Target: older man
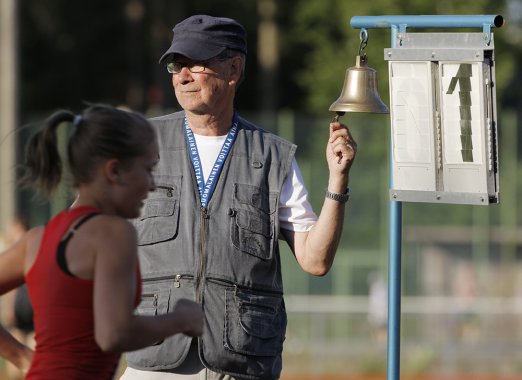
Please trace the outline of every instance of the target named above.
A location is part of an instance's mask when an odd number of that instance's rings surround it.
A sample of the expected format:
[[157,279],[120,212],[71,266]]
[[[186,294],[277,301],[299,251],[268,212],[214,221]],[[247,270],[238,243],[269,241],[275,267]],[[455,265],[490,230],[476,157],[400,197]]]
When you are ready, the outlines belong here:
[[307,201],[307,192],[294,157],[296,146],[256,126],[240,116],[234,107],[235,94],[244,72],[247,49],[245,30],[236,20],[196,14],[175,25],[172,45],[159,60],[172,76],[172,84],[182,111],[153,119],[159,133],[160,161],[154,172],[157,189],[147,200],[136,226],[139,234],[141,267],[144,278],[144,297],[139,309],[142,314],[167,313],[179,298],[191,298],[200,303],[205,313],[205,331],[201,338],[195,339],[185,336],[175,336],[148,348],[127,354],[128,367],[122,379],[277,379],[280,375],[287,318],[283,298],[283,287],[278,242],[280,233],[289,245],[303,271],[320,276],[326,274],[332,265],[342,230],[346,204],[349,197],[348,174],[356,153],[356,144],[346,127],[337,122],[330,124],[329,136],[325,136],[329,178],[323,206],[318,218]]

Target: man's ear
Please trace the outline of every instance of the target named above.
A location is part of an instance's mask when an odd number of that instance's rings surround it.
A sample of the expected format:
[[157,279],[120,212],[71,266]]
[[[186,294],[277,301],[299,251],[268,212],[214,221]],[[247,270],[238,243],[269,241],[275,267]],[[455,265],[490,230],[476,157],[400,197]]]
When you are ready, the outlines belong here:
[[122,185],[123,181],[121,177],[121,164],[119,160],[115,159],[111,159],[106,161],[103,165],[103,172],[107,180],[111,183]]
[[231,81],[234,81],[237,85],[239,82],[241,78],[243,66],[243,61],[241,57],[239,56],[235,56],[231,58],[232,62],[230,69]]

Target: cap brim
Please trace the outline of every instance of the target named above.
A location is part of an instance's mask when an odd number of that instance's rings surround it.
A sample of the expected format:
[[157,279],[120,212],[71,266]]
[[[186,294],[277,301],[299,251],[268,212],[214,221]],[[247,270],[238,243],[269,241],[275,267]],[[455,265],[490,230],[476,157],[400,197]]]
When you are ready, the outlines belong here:
[[195,61],[205,61],[217,56],[227,48],[223,46],[217,46],[214,44],[209,44],[202,41],[196,41],[198,42],[182,40],[174,42],[166,52],[162,56],[159,61],[160,64],[169,63],[172,55],[177,54],[184,56]]

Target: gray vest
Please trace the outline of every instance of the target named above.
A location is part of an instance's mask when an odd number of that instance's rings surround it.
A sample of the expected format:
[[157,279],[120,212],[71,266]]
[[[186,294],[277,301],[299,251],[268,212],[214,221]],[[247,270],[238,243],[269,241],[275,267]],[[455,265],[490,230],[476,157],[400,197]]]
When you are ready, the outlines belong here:
[[[235,142],[224,164],[215,189],[206,209],[201,208],[195,174],[189,157],[183,123],[184,113],[180,112],[152,120],[158,131],[160,148],[160,161],[154,173],[157,188],[146,201],[141,216],[135,223],[138,232],[140,264],[143,277],[142,301],[138,308],[138,314],[155,315],[170,312],[179,298],[194,299],[203,306],[205,317],[204,335],[198,339],[199,356],[206,367],[214,371],[249,379],[278,379],[282,367],[281,358],[287,320],[283,297],[283,287],[278,243],[279,229],[278,201],[283,183],[290,169],[296,146],[239,118],[239,128]],[[153,346],[127,354],[127,362],[132,367],[144,370],[174,369],[183,362],[189,350],[191,338],[178,333]]]

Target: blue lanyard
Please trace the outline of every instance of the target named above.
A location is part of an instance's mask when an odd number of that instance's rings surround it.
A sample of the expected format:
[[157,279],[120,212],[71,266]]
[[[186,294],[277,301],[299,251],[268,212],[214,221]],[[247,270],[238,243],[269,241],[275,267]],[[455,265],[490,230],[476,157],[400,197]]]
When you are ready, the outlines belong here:
[[193,132],[189,127],[185,117],[184,124],[189,154],[194,170],[201,202],[201,207],[206,208],[209,201],[214,191],[220,173],[224,163],[231,149],[236,137],[238,128],[238,118],[236,113],[234,113],[232,129],[230,129],[221,149],[213,166],[206,182],[205,182],[202,170],[201,161]]

